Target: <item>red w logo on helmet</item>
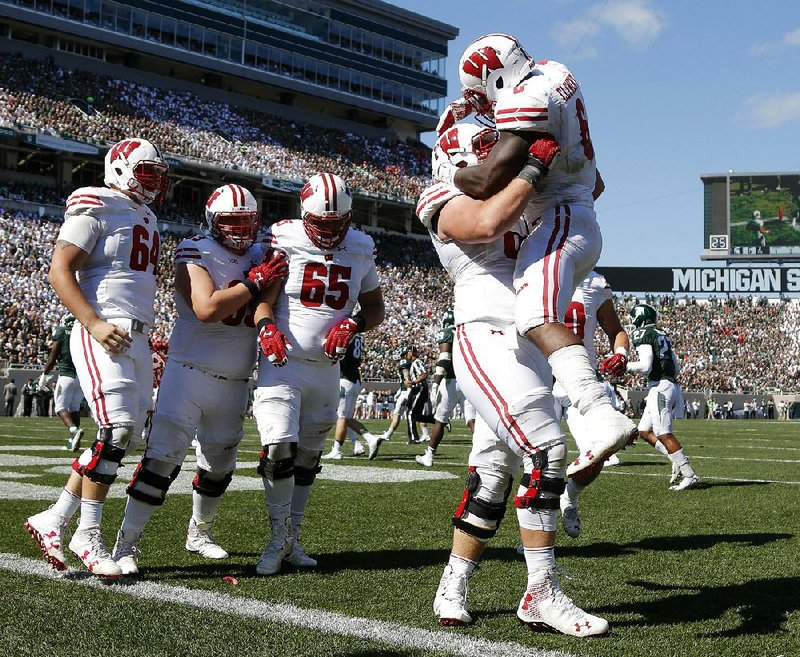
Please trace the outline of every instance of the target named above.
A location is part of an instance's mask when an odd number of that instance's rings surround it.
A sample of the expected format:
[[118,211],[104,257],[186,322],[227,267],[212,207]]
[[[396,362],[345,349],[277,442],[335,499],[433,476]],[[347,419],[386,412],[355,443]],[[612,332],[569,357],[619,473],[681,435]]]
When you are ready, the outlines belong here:
[[491,47],[487,46],[473,52],[470,55],[464,62],[462,66],[463,71],[468,74],[482,79],[486,76],[482,74],[484,66],[488,72],[503,68],[503,64],[498,56],[498,51]]
[[309,197],[313,195],[314,191],[312,186],[310,183],[306,183],[302,189],[300,195],[301,201],[305,201]]
[[206,207],[210,208],[213,203],[221,194],[220,190],[215,190],[209,198],[207,202],[207,206]]
[[439,140],[439,147],[446,152],[457,149],[459,148],[458,129],[454,127],[441,136]]
[[132,140],[126,140],[114,145],[111,151],[111,161],[116,160],[120,155],[126,159],[128,159],[133,151],[141,145],[140,141]]

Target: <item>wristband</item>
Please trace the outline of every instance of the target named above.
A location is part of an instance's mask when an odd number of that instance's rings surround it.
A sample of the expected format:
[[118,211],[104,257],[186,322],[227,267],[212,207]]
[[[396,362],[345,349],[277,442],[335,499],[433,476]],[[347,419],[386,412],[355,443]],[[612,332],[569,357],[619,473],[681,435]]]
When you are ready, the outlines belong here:
[[362,315],[358,314],[353,314],[350,318],[356,325],[358,334],[364,332],[366,325],[366,319]]
[[532,187],[536,187],[542,178],[548,173],[549,169],[542,161],[534,157],[529,157],[527,163],[517,175],[516,178],[519,178],[529,183]]
[[257,324],[257,328],[259,332],[260,332],[262,328],[267,327],[265,326],[275,325],[274,320],[271,318],[262,318]]
[[257,297],[260,293],[259,287],[252,281],[246,278],[242,282],[251,294],[253,298]]
[[628,358],[628,352],[626,348],[622,347],[619,347],[615,349],[614,353],[616,354],[620,354]]

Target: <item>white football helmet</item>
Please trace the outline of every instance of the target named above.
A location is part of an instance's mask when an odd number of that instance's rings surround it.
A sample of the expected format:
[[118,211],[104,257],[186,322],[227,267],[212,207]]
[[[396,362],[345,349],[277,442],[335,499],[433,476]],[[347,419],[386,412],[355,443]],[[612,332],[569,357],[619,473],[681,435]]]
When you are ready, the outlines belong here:
[[350,226],[352,214],[352,195],[345,181],[336,174],[322,173],[310,178],[300,192],[303,224],[306,234],[314,245],[322,249],[333,249],[343,241]]
[[149,141],[141,138],[131,138],[119,142],[113,145],[106,154],[104,182],[108,186],[132,193],[136,199],[143,203],[149,204],[157,199],[163,203],[169,190],[169,166],[163,158],[159,149]]
[[442,134],[437,141],[432,151],[432,171],[436,170],[438,164],[446,158],[454,165],[459,168],[477,165],[486,158],[499,137],[498,132],[492,128],[484,127],[469,123],[462,123],[454,126]]
[[225,247],[235,252],[242,253],[250,247],[256,239],[260,223],[260,218],[256,200],[250,191],[238,184],[226,184],[214,190],[207,200],[205,211],[205,216],[211,236]]
[[496,99],[498,91],[515,85],[534,67],[535,63],[515,37],[504,34],[489,34],[478,38],[467,47],[459,62],[459,75],[462,93],[467,101],[472,104],[478,115],[493,118]]

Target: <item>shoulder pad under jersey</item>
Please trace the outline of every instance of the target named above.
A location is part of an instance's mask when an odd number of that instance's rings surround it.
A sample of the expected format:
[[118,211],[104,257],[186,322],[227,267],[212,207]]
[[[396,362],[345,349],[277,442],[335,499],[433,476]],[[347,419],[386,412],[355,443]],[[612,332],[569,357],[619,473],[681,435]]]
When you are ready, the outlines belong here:
[[424,189],[420,197],[416,209],[416,213],[423,225],[428,229],[433,218],[440,209],[450,200],[455,197],[463,194],[463,192],[453,185],[441,182],[438,182]]

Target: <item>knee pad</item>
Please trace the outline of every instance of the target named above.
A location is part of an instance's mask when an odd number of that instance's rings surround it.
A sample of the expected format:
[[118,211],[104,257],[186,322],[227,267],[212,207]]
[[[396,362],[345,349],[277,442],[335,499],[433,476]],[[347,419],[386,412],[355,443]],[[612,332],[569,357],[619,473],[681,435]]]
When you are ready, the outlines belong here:
[[562,441],[539,450],[535,454],[525,457],[524,473],[520,483],[520,487],[514,502],[515,507],[519,509],[528,509],[557,510],[559,506],[559,499],[565,490],[566,484],[564,477],[566,467],[567,447]]
[[257,467],[257,473],[264,478],[271,480],[276,480],[285,479],[294,476],[294,465],[297,448],[296,444],[291,444],[283,443],[281,444],[264,446],[260,454],[259,464]]
[[295,480],[295,485],[300,486],[312,486],[317,474],[321,471],[320,460],[322,452],[317,450],[310,450],[300,447],[298,447],[294,470]]
[[86,450],[79,458],[74,461],[72,467],[79,475],[88,477],[92,482],[108,485],[112,484],[116,479],[118,470],[132,436],[132,427],[127,425],[100,428],[96,438],[91,448]]
[[230,471],[221,478],[211,477],[209,471],[197,467],[195,475],[193,479],[192,486],[194,491],[201,495],[209,497],[219,497],[223,495],[230,483],[233,477],[234,471]]
[[154,506],[161,506],[164,502],[166,494],[170,486],[180,472],[181,466],[151,458],[144,457],[137,467],[127,488],[127,494],[132,498]]
[[453,524],[457,529],[485,543],[495,535],[502,519],[505,514],[513,480],[510,474],[481,466],[470,466],[462,499],[452,519]]

